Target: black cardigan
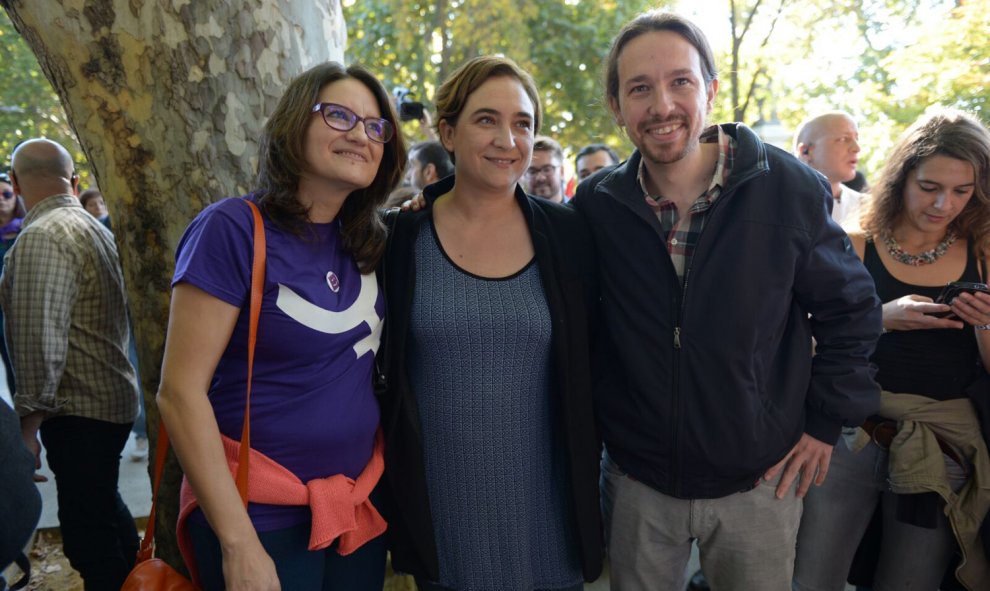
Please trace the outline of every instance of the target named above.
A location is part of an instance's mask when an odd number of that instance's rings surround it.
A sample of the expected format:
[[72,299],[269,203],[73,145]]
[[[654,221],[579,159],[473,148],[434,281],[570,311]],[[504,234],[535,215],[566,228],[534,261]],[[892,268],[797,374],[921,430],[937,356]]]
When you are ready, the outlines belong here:
[[[519,187],[515,194],[527,222],[551,318],[552,395],[558,398],[561,424],[566,437],[569,478],[585,581],[596,580],[602,569],[602,534],[598,486],[600,447],[593,415],[589,355],[589,314],[597,299],[594,253],[590,232],[579,214],[575,210],[526,195]],[[386,316],[382,364],[386,386],[380,398],[385,444],[385,475],[380,486],[393,566],[396,570],[435,581],[439,579],[439,566],[427,489],[418,408],[408,380],[406,346],[415,275],[414,242],[422,224],[429,222],[430,211],[426,209],[418,212],[404,212],[389,220],[390,232],[381,271],[386,297]],[[451,176],[423,190],[429,204],[452,188],[455,178]]]

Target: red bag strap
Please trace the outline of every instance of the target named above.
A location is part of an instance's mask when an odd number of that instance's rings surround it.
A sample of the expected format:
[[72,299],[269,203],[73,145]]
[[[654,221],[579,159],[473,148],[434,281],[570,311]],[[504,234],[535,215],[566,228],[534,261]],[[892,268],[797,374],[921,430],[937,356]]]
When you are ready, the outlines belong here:
[[[266,243],[263,222],[260,211],[252,201],[244,200],[252,211],[253,220],[254,246],[249,307],[249,335],[246,398],[236,481],[237,488],[245,508],[248,502],[248,482],[250,439],[250,401],[253,372],[254,355],[257,338],[257,327],[260,314],[265,274],[266,256]],[[170,444],[168,434],[164,423],[160,418],[154,464],[152,502],[145,534],[140,546],[137,558],[138,563],[153,558],[157,502],[159,488],[164,469],[165,460]]]
[[266,265],[266,243],[262,216],[256,204],[249,200],[245,200],[252,210],[254,222],[254,252],[252,270],[251,291],[249,309],[250,313],[246,397],[245,408],[240,445],[236,482],[244,507],[248,505],[248,478],[250,443],[250,403],[253,378],[253,368],[258,324],[261,308]]

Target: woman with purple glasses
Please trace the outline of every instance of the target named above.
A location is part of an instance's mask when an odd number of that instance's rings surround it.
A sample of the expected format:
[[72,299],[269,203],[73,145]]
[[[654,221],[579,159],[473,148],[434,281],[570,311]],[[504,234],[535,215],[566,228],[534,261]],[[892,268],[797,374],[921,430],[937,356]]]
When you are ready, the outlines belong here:
[[[7,173],[0,173],[0,274],[3,269],[3,260],[7,251],[13,244],[20,230],[26,210],[20,199],[15,195],[11,181]],[[3,318],[2,311],[0,311],[0,352],[6,372],[6,379],[9,393],[12,397],[16,390],[15,385],[15,380],[6,345],[6,341],[3,332]]]
[[[328,63],[312,68],[291,82],[265,127],[260,141],[258,190],[242,199],[224,199],[207,207],[192,222],[179,243],[158,404],[185,475],[177,534],[188,566],[204,590],[371,590],[383,587],[385,551],[381,535],[386,526],[368,494],[382,473],[379,407],[372,388],[372,370],[382,328],[384,305],[374,270],[384,251],[385,231],[377,210],[400,180],[406,156],[388,94],[374,76],[362,68]],[[267,243],[267,259],[252,381],[249,506],[244,510],[233,476],[244,413],[253,237],[252,213],[245,199],[261,209]]]

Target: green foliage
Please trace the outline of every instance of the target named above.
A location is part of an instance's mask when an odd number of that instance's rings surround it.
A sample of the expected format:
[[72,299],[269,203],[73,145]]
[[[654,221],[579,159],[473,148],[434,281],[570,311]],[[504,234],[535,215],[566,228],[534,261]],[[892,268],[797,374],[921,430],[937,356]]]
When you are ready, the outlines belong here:
[[15,146],[23,140],[35,137],[47,137],[65,145],[73,155],[81,173],[85,173],[83,166],[85,159],[57,96],[42,72],[35,57],[21,36],[17,33],[6,12],[0,11],[0,62],[3,66],[3,76],[0,82],[0,171],[9,168],[9,157]]
[[[990,26],[990,6],[987,1],[903,0],[722,0],[723,10],[713,11],[708,3],[697,18],[715,47],[722,81],[712,121],[739,119],[750,125],[773,118],[792,131],[808,114],[833,109],[846,109],[859,119],[863,151],[860,164],[868,174],[877,170],[897,135],[933,103],[965,108],[990,121],[990,45],[985,38]],[[343,0],[348,30],[348,59],[361,62],[381,76],[388,87],[408,86],[419,100],[430,104],[439,83],[460,63],[478,54],[497,53],[509,56],[534,75],[542,95],[545,112],[544,133],[556,137],[570,154],[589,142],[605,142],[627,156],[632,147],[602,104],[601,67],[612,37],[631,17],[646,9],[675,3],[644,0]],[[62,108],[26,44],[3,13],[0,17],[0,58],[4,75],[0,88],[0,168],[5,168],[12,146],[29,137],[46,136],[66,144],[81,165],[84,161]],[[728,24],[733,6],[737,12],[738,60],[734,60]],[[403,127],[411,139],[422,139],[423,133],[413,121]],[[731,101],[733,85],[739,100]]]
[[890,53],[882,63],[896,83],[889,86],[891,103],[912,119],[929,104],[941,104],[969,110],[985,119],[990,118],[990,45],[987,41],[987,34],[990,29],[990,5],[977,3],[962,3],[950,11],[943,20],[920,29],[917,43]]
[[890,148],[902,131],[928,109],[940,105],[968,110],[982,119],[985,124],[990,122],[990,46],[987,42],[987,33],[990,29],[990,6],[985,2],[946,3],[943,10],[928,18],[912,15],[901,15],[902,20],[897,25],[906,28],[915,42],[892,47],[878,55],[872,71],[876,73],[873,79],[864,79],[861,108],[868,122],[867,127],[874,149],[867,157],[867,165],[872,170],[878,170]]
[[[807,115],[836,108],[849,111],[860,120],[865,172],[875,171],[896,135],[934,101],[986,112],[990,47],[985,40],[990,12],[985,2],[961,3],[948,19],[943,18],[955,5],[949,0],[722,0],[723,10],[713,10],[709,2],[694,18],[710,37],[720,70],[720,89],[711,117],[712,122],[738,120],[750,125],[769,120],[779,121],[785,130],[794,130]],[[612,37],[632,16],[659,4],[647,1],[630,2],[575,0],[369,0],[344,7],[349,33],[348,58],[365,63],[389,85],[411,87],[417,99],[429,104],[441,80],[463,60],[486,52],[508,55],[533,74],[542,93],[546,115],[543,132],[557,138],[570,153],[590,142],[603,141],[627,155],[632,147],[602,104],[601,68]],[[405,131],[415,140],[424,136],[416,123],[406,123]],[[735,15],[735,52],[730,22]]]
[[[990,44],[986,43],[990,22],[990,4],[985,0],[959,3],[952,0],[725,0],[727,21],[731,4],[736,6],[738,28],[753,14],[751,25],[739,43],[738,64],[732,60],[731,43],[718,52],[722,83],[712,119],[721,121],[736,118],[752,126],[760,120],[778,119],[785,129],[794,130],[805,117],[828,110],[848,110],[859,122],[861,143],[860,166],[869,177],[878,170],[897,136],[930,106],[939,104],[971,110],[986,121],[990,120]],[[739,103],[731,101],[733,78],[738,86]],[[740,113],[741,106],[752,87],[752,99]]]
[[[613,35],[636,14],[658,5],[648,0],[595,2],[572,0],[438,0],[369,0],[344,7],[349,32],[348,59],[365,64],[383,78],[387,86],[405,85],[414,92],[417,100],[430,103],[438,85],[457,65],[474,56],[495,53],[509,56],[533,75],[542,94],[545,117],[542,132],[555,137],[571,154],[590,142],[604,142],[618,149],[621,154],[630,154],[631,145],[603,106],[600,80],[603,61]],[[415,124],[407,124],[405,131],[415,139],[423,139]]]

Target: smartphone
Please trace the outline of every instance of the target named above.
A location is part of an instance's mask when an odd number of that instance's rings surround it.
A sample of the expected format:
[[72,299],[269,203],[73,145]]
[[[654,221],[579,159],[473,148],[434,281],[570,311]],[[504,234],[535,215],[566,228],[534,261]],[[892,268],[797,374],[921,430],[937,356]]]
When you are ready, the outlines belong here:
[[990,293],[990,288],[986,283],[963,282],[950,282],[943,290],[934,303],[950,305],[955,298],[962,293],[970,293],[981,292]]
[[[979,292],[990,293],[990,286],[984,283],[966,282],[951,282],[945,286],[939,296],[936,298],[935,303],[951,305],[954,299],[962,293],[972,293]],[[942,317],[955,318],[955,314],[950,311],[929,314],[936,317]]]

